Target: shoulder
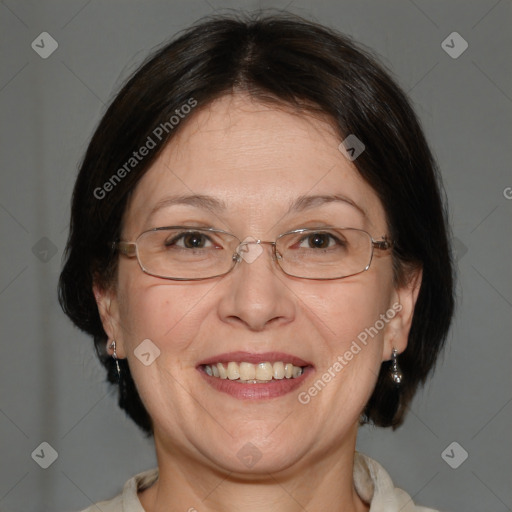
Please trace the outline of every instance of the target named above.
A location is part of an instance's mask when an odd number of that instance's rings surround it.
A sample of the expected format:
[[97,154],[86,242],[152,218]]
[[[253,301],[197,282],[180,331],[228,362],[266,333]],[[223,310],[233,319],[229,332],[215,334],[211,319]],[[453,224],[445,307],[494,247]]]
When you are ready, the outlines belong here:
[[409,494],[403,490],[394,486],[390,476],[386,471],[378,462],[359,452],[356,452],[354,460],[354,485],[358,494],[362,499],[371,505],[370,512],[396,512],[397,509],[403,512],[440,512],[433,509],[415,505]]
[[124,485],[122,493],[115,497],[109,500],[99,502],[81,512],[144,512],[137,493],[151,486],[158,479],[158,469],[153,469],[138,474],[128,480]]

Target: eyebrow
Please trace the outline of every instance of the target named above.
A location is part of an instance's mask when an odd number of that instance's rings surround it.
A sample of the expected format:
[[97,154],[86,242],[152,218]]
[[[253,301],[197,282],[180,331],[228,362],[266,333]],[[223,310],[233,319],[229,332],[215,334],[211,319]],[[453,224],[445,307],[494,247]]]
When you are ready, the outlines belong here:
[[151,210],[148,216],[148,219],[152,217],[155,213],[161,209],[177,205],[188,205],[214,212],[218,212],[227,208],[224,202],[220,200],[210,196],[194,194],[195,195],[174,196],[166,198],[158,202]]
[[[225,202],[211,196],[196,194],[192,195],[173,196],[166,198],[158,202],[151,210],[148,216],[148,219],[161,209],[177,205],[188,205],[217,213],[227,209]],[[366,211],[350,199],[342,195],[336,194],[330,195],[306,195],[300,196],[291,203],[287,213],[300,212],[334,202],[347,204],[352,207],[358,210],[364,217],[368,217]]]
[[296,211],[299,212],[326,204],[335,202],[339,202],[347,204],[356,209],[365,217],[368,217],[367,213],[363,208],[347,197],[339,194],[332,194],[330,195],[305,195],[301,196],[291,203],[288,212],[289,213]]

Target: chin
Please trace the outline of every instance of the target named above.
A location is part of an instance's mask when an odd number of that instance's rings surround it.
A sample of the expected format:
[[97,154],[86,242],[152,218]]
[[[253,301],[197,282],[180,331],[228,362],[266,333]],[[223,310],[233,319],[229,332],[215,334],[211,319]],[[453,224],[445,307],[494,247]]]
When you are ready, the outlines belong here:
[[302,460],[307,449],[303,440],[295,440],[293,436],[278,437],[262,433],[260,436],[251,435],[237,436],[230,440],[223,448],[208,450],[207,457],[217,466],[228,472],[232,472],[242,475],[249,475],[267,477],[269,473],[275,473],[284,471]]

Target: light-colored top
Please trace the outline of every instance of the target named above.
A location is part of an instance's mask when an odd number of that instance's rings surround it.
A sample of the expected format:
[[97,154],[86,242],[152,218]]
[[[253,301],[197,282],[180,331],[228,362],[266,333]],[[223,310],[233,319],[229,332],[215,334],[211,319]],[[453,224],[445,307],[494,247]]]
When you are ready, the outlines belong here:
[[[370,512],[439,512],[432,509],[415,505],[409,495],[404,491],[394,486],[389,475],[379,463],[356,451],[354,461],[354,486],[362,500],[370,504]],[[158,469],[154,469],[139,474],[128,480],[124,486],[122,493],[110,500],[101,502],[88,508],[81,512],[145,512],[136,493],[151,486],[158,479]]]

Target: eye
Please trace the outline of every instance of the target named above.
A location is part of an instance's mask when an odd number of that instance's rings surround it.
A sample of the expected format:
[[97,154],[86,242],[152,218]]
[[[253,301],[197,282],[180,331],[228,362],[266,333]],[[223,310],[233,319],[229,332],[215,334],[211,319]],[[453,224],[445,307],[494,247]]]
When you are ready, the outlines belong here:
[[205,234],[198,232],[183,232],[185,233],[180,233],[169,240],[164,241],[167,247],[172,246],[176,246],[181,248],[190,249],[201,249],[206,248],[213,247],[212,241]]
[[340,240],[335,239],[331,234],[323,232],[309,234],[305,237],[299,242],[299,248],[325,249],[331,247],[336,244]]

